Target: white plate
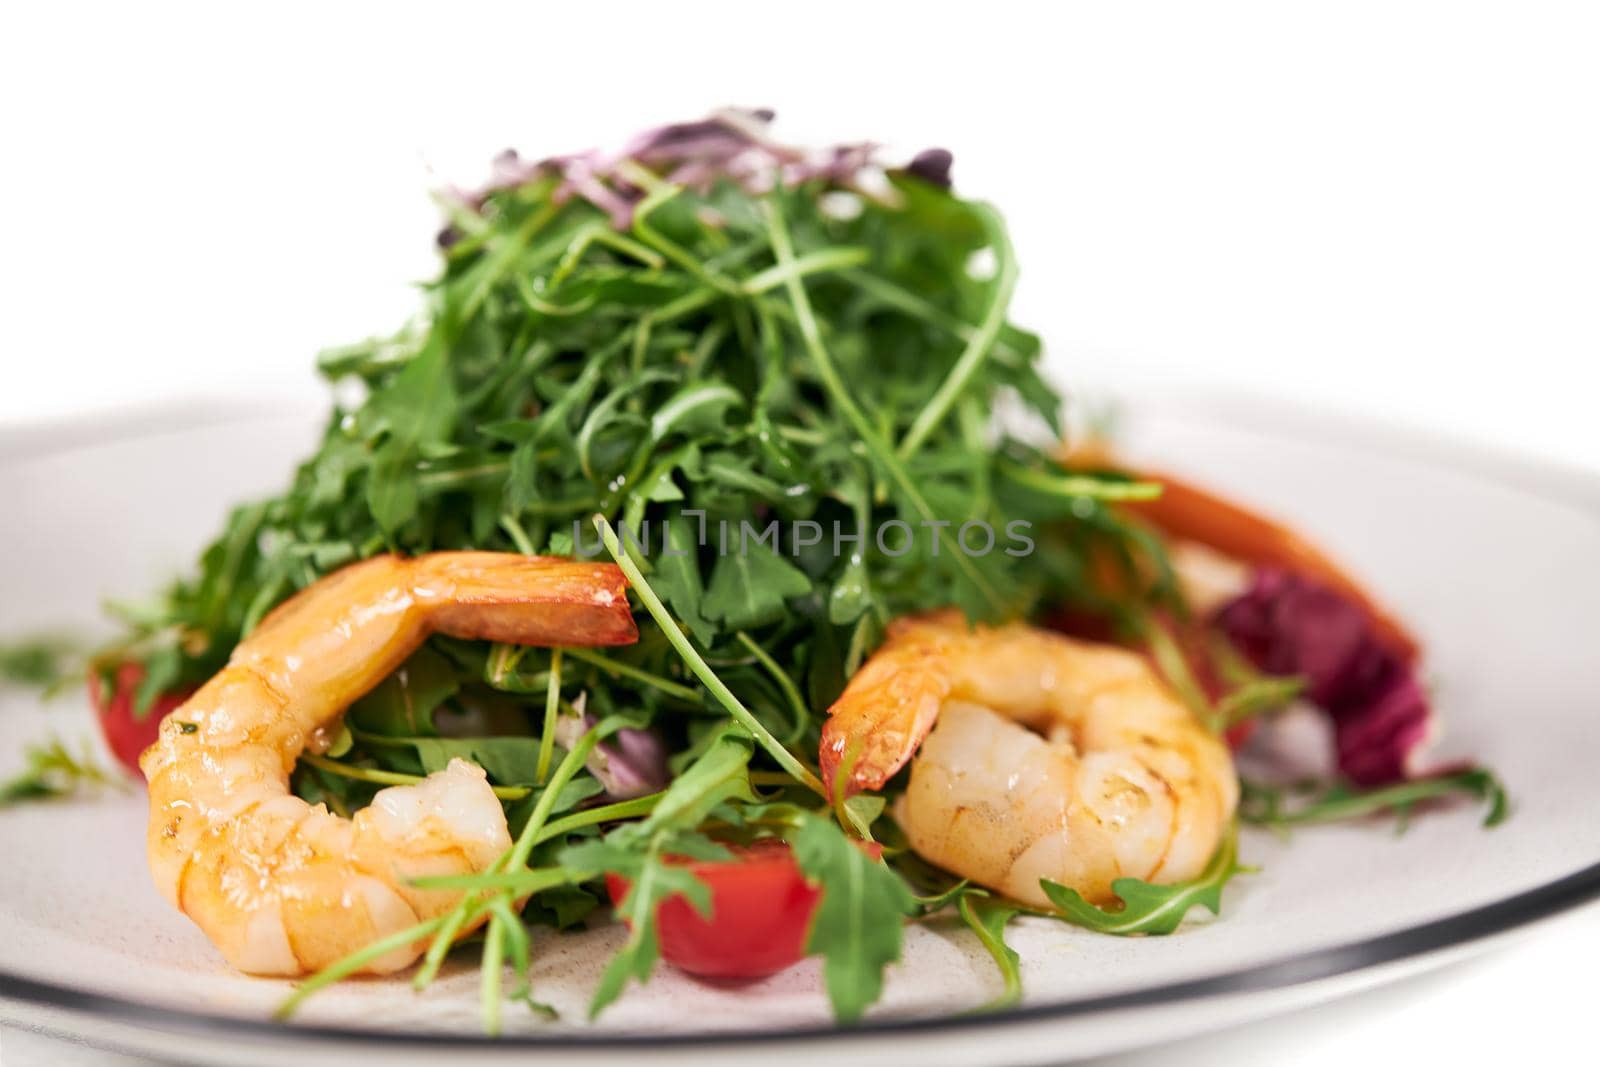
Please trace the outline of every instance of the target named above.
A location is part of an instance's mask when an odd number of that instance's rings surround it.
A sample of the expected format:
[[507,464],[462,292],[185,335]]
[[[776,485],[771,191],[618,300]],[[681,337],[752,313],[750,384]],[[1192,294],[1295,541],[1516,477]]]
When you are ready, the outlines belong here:
[[[1241,850],[1261,872],[1231,884],[1221,921],[1192,923],[1173,937],[1119,941],[1037,919],[1020,922],[1012,942],[1022,955],[1027,1001],[1015,1012],[966,1014],[998,991],[991,963],[966,934],[947,927],[912,927],[882,1004],[855,1030],[831,1028],[813,962],[756,985],[734,988],[700,985],[663,968],[647,987],[631,989],[598,1024],[583,1023],[582,1005],[619,934],[614,926],[540,943],[536,959],[537,992],[563,1012],[555,1025],[508,1009],[509,1036],[493,1042],[477,1036],[477,969],[465,960],[422,996],[397,979],[348,983],[313,999],[292,1027],[267,1020],[287,984],[230,974],[201,933],[157,898],[143,867],[143,800],[137,793],[0,811],[0,1018],[168,1057],[308,1065],[379,1051],[391,1062],[513,1061],[543,1049],[566,1061],[742,1062],[757,1054],[772,1062],[813,1063],[819,1055],[871,1054],[928,1063],[1056,1061],[1226,1026],[1436,963],[1496,935],[1600,895],[1600,779],[1592,773],[1600,674],[1592,614],[1600,584],[1600,482],[1544,466],[1456,451],[1409,435],[1257,404],[1193,399],[1144,402],[1127,426],[1135,453],[1231,490],[1303,526],[1372,581],[1428,639],[1438,702],[1450,731],[1439,756],[1480,756],[1504,776],[1515,800],[1512,819],[1489,832],[1469,805],[1418,819],[1402,838],[1386,823],[1305,830],[1289,842],[1249,833]],[[226,416],[168,412],[12,434],[0,441],[0,498],[11,503],[0,537],[0,636],[52,625],[92,625],[101,597],[140,595],[190,560],[229,502],[277,487],[313,439],[317,420],[298,414],[232,411]],[[24,740],[93,732],[80,696],[48,708],[9,692],[0,711],[0,775],[15,768]]]

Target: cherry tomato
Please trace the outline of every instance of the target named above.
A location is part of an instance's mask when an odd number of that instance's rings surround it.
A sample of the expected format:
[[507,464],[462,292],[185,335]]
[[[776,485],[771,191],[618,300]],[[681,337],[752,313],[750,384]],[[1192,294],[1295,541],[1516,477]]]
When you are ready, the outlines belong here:
[[144,717],[136,718],[133,711],[138,688],[144,676],[143,666],[134,662],[126,662],[117,667],[114,692],[104,694],[100,672],[91,669],[88,680],[90,694],[106,742],[116,759],[133,773],[142,777],[138,762],[140,754],[156,740],[161,721],[166,714],[182,704],[188,693],[163,693],[158,696]]
[[[786,842],[765,838],[747,846],[728,845],[736,858],[731,861],[683,861],[686,866],[711,889],[712,918],[703,918],[690,902],[678,895],[661,902],[656,919],[662,957],[680,969],[699,977],[721,979],[758,979],[778,972],[805,958],[805,942],[821,891],[807,882]],[[627,879],[608,873],[607,890],[614,905],[620,905],[631,885]],[[882,851],[878,845],[863,845],[874,857]]]

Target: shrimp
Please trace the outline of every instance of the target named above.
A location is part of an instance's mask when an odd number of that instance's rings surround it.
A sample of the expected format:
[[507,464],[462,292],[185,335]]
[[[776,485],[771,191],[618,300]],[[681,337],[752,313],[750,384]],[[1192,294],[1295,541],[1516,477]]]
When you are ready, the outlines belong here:
[[[289,793],[290,774],[301,751],[325,752],[348,704],[378,684],[432,633],[523,644],[612,646],[637,640],[623,576],[614,565],[484,552],[442,552],[411,558],[382,555],[327,575],[277,608],[235,648],[227,665],[162,721],[157,740],[140,758],[151,798],[146,851],[155,883],[166,899],[196,922],[235,969],[258,975],[295,976],[320,969],[348,954],[455,905],[460,892],[416,888],[409,880],[420,877],[483,872],[511,846],[505,815],[481,768],[458,759],[417,785],[386,788],[350,820]],[[390,973],[414,962],[422,946],[408,944],[367,964],[370,973]]]
[[915,755],[907,788],[895,811],[913,849],[928,861],[1027,904],[1049,907],[1039,881],[1046,878],[1076,890],[1093,904],[1112,901],[1112,882],[1121,876],[1168,883],[1196,877],[1217,848],[1235,809],[1239,791],[1227,748],[1207,731],[1138,655],[1115,647],[1087,643],[1022,624],[971,628],[958,611],[944,611],[892,622],[886,642],[857,673],[829,711],[820,754],[825,779],[845,794],[879,788]]
[[[1408,667],[1414,666],[1422,654],[1422,644],[1395,612],[1327,553],[1283,523],[1192,482],[1146,469],[1139,471],[1117,461],[1104,440],[1091,439],[1061,453],[1060,459],[1068,468],[1082,470],[1116,470],[1129,477],[1160,483],[1162,492],[1152,499],[1123,501],[1117,507],[1156,527],[1180,554],[1172,560],[1186,594],[1199,592],[1204,600],[1190,607],[1214,606],[1217,594],[1242,592],[1250,570],[1273,566],[1317,582],[1358,607],[1369,619],[1381,644]],[[1226,578],[1225,567],[1236,571],[1228,585],[1218,587],[1213,579]],[[1187,581],[1191,576],[1202,579],[1198,589]],[[1201,560],[1195,549],[1209,550]],[[1195,576],[1194,564],[1205,570]]]

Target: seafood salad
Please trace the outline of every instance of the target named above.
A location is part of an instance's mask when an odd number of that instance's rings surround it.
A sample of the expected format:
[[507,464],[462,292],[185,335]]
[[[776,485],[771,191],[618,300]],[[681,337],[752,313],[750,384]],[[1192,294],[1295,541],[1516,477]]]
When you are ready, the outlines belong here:
[[[1112,434],[1089,430],[1040,371],[1041,342],[1007,317],[1019,270],[1000,214],[954,192],[951,154],[933,149],[898,164],[869,144],[800,150],[772,138],[769,113],[732,111],[648,131],[620,149],[529,160],[506,152],[482,189],[442,193],[441,267],[416,317],[390,336],[326,351],[319,364],[338,398],[319,443],[275,496],[238,505],[194,566],[152,601],[120,611],[121,637],[89,660],[90,687],[111,752],[148,785],[148,866],[159,892],[240,972],[287,979],[283,1016],[328,984],[362,973],[427,986],[452,952],[481,963],[484,1027],[540,1002],[529,963],[541,942],[574,927],[618,922],[627,930],[592,994],[591,1017],[665,965],[708,980],[755,980],[819,955],[824,995],[839,1021],[857,1020],[878,1000],[907,926],[943,914],[965,924],[994,959],[1006,1006],[1023,995],[1010,924],[1055,922],[1105,936],[1164,935],[1222,916],[1224,891],[1242,867],[1240,826],[1296,827],[1349,818],[1402,818],[1476,799],[1493,825],[1507,806],[1487,769],[1428,761],[1436,723],[1421,671],[1421,644],[1392,610],[1296,531],[1194,484],[1124,462]],[[1287,711],[1325,723],[1327,779],[1309,784],[1277,770],[1261,737]],[[52,793],[96,772],[42,749],[32,770],[0,791],[5,803]]]

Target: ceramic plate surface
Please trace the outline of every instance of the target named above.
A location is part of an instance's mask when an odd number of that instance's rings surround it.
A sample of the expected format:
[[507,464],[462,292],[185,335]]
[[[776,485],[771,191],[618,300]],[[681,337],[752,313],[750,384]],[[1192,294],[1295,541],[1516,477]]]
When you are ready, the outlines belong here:
[[[180,1059],[314,1064],[379,1050],[392,1062],[524,1060],[539,1049],[558,1060],[697,1062],[807,1062],[842,1051],[934,1062],[1045,1062],[1161,1040],[1282,1010],[1435,962],[1600,893],[1600,776],[1593,774],[1600,675],[1592,613],[1600,594],[1600,490],[1586,477],[1490,455],[1462,453],[1404,433],[1239,401],[1191,398],[1147,401],[1127,421],[1131,452],[1260,504],[1309,531],[1392,601],[1429,643],[1428,665],[1447,730],[1438,758],[1479,757],[1501,772],[1514,798],[1512,819],[1490,832],[1470,805],[1418,819],[1403,837],[1389,823],[1304,830],[1288,842],[1249,832],[1240,850],[1261,871],[1230,884],[1221,920],[1191,923],[1171,938],[1115,940],[1039,919],[1018,922],[1011,942],[1022,955],[1027,1001],[1013,1013],[965,1014],[999,992],[992,963],[968,935],[948,926],[912,927],[883,1001],[859,1030],[831,1029],[814,960],[756,985],[731,988],[696,984],[664,968],[648,986],[632,989],[597,1024],[582,1023],[584,1003],[620,932],[613,926],[540,943],[535,988],[566,1020],[552,1024],[508,1009],[509,1036],[495,1043],[477,1037],[477,968],[463,961],[422,996],[395,979],[347,983],[312,1000],[293,1027],[267,1021],[288,985],[231,974],[200,932],[157,897],[144,868],[144,801],[139,791],[0,811],[0,1017]],[[212,412],[203,419],[178,411],[17,433],[0,440],[0,499],[9,502],[0,539],[0,634],[95,625],[101,598],[143,595],[187,563],[230,503],[277,488],[314,439],[320,418],[292,412]],[[0,697],[0,775],[15,770],[24,741],[94,733],[81,693],[48,705],[12,690]]]

